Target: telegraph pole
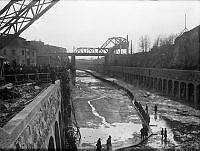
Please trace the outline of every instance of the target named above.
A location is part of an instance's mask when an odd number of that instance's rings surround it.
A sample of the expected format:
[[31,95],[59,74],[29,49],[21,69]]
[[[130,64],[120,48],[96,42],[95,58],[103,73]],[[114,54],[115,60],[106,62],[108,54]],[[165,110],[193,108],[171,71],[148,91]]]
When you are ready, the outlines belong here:
[[129,46],[128,35],[127,36],[127,55],[129,52]]
[[131,54],[133,54],[132,47],[132,39],[131,42]]
[[188,31],[186,23],[186,13],[185,15],[185,25],[184,32]]
[[[200,45],[199,46],[198,50],[199,48],[198,53],[199,51],[198,56],[198,71],[200,71]],[[200,44],[200,42],[200,26],[198,29],[198,40]]]

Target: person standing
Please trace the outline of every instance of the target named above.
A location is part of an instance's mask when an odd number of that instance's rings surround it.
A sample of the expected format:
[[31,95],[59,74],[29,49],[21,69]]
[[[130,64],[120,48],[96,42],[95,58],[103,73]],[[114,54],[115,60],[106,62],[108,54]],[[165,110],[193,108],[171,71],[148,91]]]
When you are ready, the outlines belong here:
[[101,151],[102,146],[101,145],[101,139],[99,138],[96,145],[97,147],[96,151],[97,149],[97,151]]
[[163,127],[161,131],[162,140],[163,140],[164,132]]
[[109,136],[109,138],[107,140],[107,145],[106,143],[107,147],[107,151],[111,151],[112,149],[111,136]]
[[146,103],[146,113],[148,113],[148,105]]
[[154,109],[156,115],[157,113],[157,105],[155,103]]
[[167,140],[167,132],[166,127],[164,133],[165,143]]
[[144,136],[144,128],[141,128],[140,130],[141,136],[141,140],[143,140]]

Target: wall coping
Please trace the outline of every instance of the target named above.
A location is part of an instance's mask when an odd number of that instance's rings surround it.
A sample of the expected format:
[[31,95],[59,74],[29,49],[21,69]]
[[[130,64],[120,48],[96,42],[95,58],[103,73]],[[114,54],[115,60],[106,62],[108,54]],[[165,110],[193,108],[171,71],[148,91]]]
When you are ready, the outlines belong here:
[[50,93],[60,85],[60,81],[58,80],[54,83],[56,84],[51,84],[49,87],[42,91],[34,98],[32,102],[28,104],[25,108],[13,117],[7,124],[2,127],[4,128],[0,128],[0,148],[9,148],[12,144],[18,137],[23,131],[26,126],[33,118],[37,112],[37,111],[43,103],[44,102],[48,99],[45,99],[52,94]]

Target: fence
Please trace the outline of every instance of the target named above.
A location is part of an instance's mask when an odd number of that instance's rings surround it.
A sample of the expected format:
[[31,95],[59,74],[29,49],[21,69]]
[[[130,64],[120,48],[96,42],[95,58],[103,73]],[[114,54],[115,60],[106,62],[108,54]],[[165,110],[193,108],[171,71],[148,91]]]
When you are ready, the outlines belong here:
[[51,80],[50,75],[50,73],[38,73],[34,74],[22,74],[8,75],[4,75],[4,79],[5,83],[11,82],[13,83],[28,82],[34,81],[49,82]]

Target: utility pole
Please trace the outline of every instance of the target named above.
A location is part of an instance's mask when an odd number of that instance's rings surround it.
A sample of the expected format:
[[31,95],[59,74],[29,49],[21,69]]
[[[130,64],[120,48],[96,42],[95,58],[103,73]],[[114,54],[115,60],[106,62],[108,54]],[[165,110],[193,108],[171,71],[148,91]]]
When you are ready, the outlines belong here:
[[[198,59],[198,69],[200,72],[200,44],[198,50],[199,48],[198,52],[199,50]],[[200,42],[200,28],[199,26],[198,33],[198,39],[199,37],[198,41]]]
[[185,25],[184,32],[188,31],[186,23],[186,13],[185,15]]
[[127,50],[126,54],[130,53],[129,52],[129,46],[128,35],[127,36]]
[[131,54],[133,54],[132,47],[132,39],[131,42]]

